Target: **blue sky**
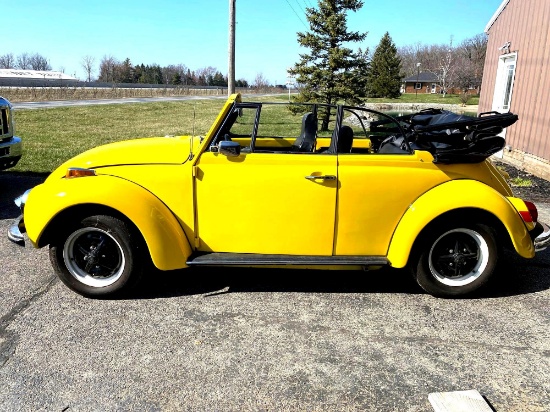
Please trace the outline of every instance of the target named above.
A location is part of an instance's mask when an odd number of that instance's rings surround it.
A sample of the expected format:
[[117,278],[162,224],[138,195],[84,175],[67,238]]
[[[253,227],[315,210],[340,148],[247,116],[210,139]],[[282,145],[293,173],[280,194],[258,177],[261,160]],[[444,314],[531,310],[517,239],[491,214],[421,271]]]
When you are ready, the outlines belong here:
[[[103,56],[112,56],[121,61],[128,57],[133,64],[183,64],[193,70],[212,65],[226,75],[228,64],[228,0],[37,0],[0,0],[0,8],[4,23],[0,54],[39,53],[48,59],[53,70],[61,70],[81,78],[85,77],[81,63],[84,56],[89,55],[95,57],[97,68]],[[417,44],[448,44],[452,35],[455,44],[482,32],[503,0],[365,0],[362,10],[348,15],[348,27],[353,30],[369,33],[365,41],[357,46],[373,50],[387,30],[397,46]],[[305,6],[316,5],[316,0],[236,0],[236,77],[252,82],[259,72],[272,83],[285,83],[286,69],[299,60],[299,53],[305,51],[297,45],[296,32],[306,30]]]

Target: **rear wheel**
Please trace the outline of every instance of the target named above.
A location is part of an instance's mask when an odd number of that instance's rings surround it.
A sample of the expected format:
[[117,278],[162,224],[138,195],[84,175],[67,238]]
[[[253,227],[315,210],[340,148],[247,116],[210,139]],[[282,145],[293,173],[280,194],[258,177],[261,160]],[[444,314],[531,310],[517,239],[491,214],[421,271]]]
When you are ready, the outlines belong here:
[[85,296],[101,296],[117,294],[126,289],[137,281],[142,271],[142,261],[138,250],[140,244],[138,234],[133,232],[125,222],[111,216],[99,215],[83,219],[80,224],[67,231],[50,246],[50,259],[55,270],[59,277],[68,287]]
[[478,224],[453,226],[448,225],[432,231],[427,235],[412,260],[411,267],[418,284],[427,292],[436,296],[448,297],[469,294],[485,284],[495,270],[498,258],[498,250],[495,237],[490,229],[486,226]]

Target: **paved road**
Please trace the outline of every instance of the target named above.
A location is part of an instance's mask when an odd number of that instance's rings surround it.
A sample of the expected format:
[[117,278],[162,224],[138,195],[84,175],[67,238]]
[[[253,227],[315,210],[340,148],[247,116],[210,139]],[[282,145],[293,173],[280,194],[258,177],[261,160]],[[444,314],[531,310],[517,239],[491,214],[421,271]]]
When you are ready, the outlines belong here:
[[427,399],[430,392],[477,389],[497,411],[548,411],[550,372],[550,250],[527,262],[511,256],[504,257],[505,268],[481,297],[474,299],[439,300],[421,292],[404,272],[390,270],[376,273],[223,269],[150,274],[130,298],[119,300],[90,300],[71,292],[53,276],[46,250],[24,249],[10,243],[3,234],[18,211],[7,199],[44,179],[8,173],[0,174],[0,275],[0,411],[268,411],[433,411]]
[[[193,100],[218,99],[227,100],[227,95],[200,95],[178,96],[154,97],[119,98],[113,99],[100,99],[78,100],[43,101],[31,102],[12,102],[12,106],[17,110],[24,109],[29,109],[50,108],[72,106],[95,105],[115,104],[138,103],[156,102],[165,101],[186,101]],[[253,98],[275,96],[281,94],[245,94],[244,97],[255,97]]]

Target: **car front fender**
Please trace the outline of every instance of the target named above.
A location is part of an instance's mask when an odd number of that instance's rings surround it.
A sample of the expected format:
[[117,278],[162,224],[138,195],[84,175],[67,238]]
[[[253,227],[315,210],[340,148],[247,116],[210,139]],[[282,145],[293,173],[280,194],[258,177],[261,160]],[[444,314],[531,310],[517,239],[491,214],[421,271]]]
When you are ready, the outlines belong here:
[[399,223],[392,238],[388,252],[388,258],[393,267],[401,268],[406,265],[414,243],[418,236],[425,227],[437,218],[448,212],[461,209],[476,209],[490,213],[500,221],[509,234],[512,244],[519,255],[526,258],[532,258],[536,252],[527,228],[511,200],[516,198],[506,198],[492,188],[478,181],[466,180],[454,180],[439,185],[425,193],[409,206]]
[[[50,180],[33,188],[29,193],[24,208],[24,216],[25,228],[30,240],[35,247],[44,246],[41,237],[47,229],[52,229],[58,232],[59,228],[48,228],[56,216],[72,208],[87,205],[98,205],[114,209],[128,218],[140,231],[148,247],[152,260],[156,267],[162,270],[170,270],[186,267],[186,261],[191,252],[191,248],[182,228],[173,214],[164,203],[151,193],[142,187],[131,182],[114,176],[100,175],[68,179]],[[68,225],[72,222],[60,222],[64,225]]]

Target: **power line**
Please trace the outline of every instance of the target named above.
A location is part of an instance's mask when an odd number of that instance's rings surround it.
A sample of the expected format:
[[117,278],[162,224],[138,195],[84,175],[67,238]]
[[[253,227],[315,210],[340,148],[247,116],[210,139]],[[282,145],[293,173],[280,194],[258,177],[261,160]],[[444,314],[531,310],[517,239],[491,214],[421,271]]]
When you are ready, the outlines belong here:
[[308,27],[300,16],[292,6],[289,0],[286,0],[287,3],[294,13],[302,23],[306,29],[310,29]]
[[303,12],[305,15],[305,11],[302,6],[299,2],[298,0],[295,0],[295,2],[302,13]]

